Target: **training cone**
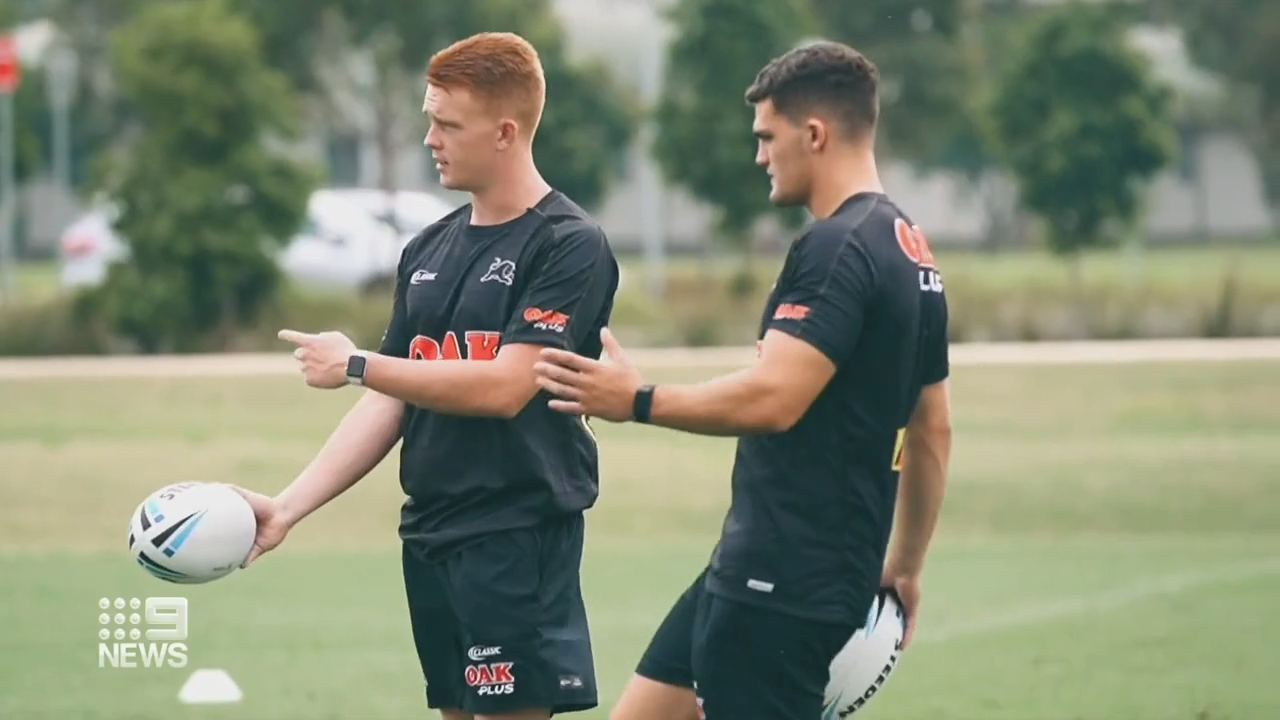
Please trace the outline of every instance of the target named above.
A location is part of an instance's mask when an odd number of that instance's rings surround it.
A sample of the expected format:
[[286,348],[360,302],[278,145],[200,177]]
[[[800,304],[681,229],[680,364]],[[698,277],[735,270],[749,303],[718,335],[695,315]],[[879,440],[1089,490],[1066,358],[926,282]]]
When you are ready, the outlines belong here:
[[200,669],[193,672],[179,692],[178,699],[185,704],[204,704],[235,703],[243,700],[243,693],[228,673],[221,669]]

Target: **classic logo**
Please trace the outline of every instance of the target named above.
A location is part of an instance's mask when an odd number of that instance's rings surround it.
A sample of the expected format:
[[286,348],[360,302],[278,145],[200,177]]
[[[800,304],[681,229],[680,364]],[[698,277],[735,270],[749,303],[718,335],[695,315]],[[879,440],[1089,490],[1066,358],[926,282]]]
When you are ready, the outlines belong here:
[[501,646],[473,646],[468,651],[468,658],[474,661],[479,661],[485,658],[495,656],[501,654]]

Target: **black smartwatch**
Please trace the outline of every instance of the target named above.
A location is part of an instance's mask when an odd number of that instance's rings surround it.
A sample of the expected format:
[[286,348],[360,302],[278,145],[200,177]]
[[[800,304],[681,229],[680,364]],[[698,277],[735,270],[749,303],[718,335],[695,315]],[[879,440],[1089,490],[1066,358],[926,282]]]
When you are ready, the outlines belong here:
[[649,423],[655,386],[651,385],[642,385],[636,391],[633,402],[633,416],[635,421],[639,423]]
[[362,386],[364,382],[367,361],[365,352],[357,351],[348,358],[345,374],[348,384],[358,386]]

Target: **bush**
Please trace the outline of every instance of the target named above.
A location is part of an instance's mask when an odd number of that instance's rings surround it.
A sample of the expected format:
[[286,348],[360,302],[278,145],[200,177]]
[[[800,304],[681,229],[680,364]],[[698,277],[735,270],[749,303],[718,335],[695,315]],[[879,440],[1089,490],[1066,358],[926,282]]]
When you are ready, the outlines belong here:
[[108,353],[111,347],[110,334],[89,310],[88,303],[78,299],[63,297],[5,310],[0,316],[0,356],[24,356],[91,355]]
[[[390,313],[390,293],[375,293],[358,296],[316,294],[291,289],[263,309],[257,321],[250,326],[229,331],[218,329],[193,339],[185,349],[190,352],[261,352],[284,351],[288,347],[276,338],[278,330],[285,327],[306,331],[339,330],[349,335],[362,347],[377,348]],[[7,311],[0,315],[0,356],[100,355],[137,352],[136,345],[110,332],[95,293],[60,298]]]
[[[1280,264],[1264,253],[1243,264],[1221,263],[1201,255],[1185,257],[1152,254],[1142,280],[1126,265],[1098,256],[1084,275],[1084,311],[1060,264],[1010,256],[959,256],[940,259],[951,309],[950,331],[953,341],[1019,341],[1115,338],[1280,336]],[[744,346],[755,340],[762,309],[778,266],[762,260],[753,271],[757,277],[745,283],[737,266],[701,265],[691,268],[673,265],[664,297],[654,302],[638,284],[627,284],[615,299],[612,329],[627,346]],[[340,330],[362,347],[377,348],[390,313],[391,289],[381,288],[358,295],[317,293],[289,287],[266,307],[251,326],[226,332],[217,330],[193,340],[191,351],[288,351],[275,335],[284,327],[305,331]],[[0,355],[31,356],[130,352],[134,349],[109,333],[95,299],[61,298],[0,313]]]

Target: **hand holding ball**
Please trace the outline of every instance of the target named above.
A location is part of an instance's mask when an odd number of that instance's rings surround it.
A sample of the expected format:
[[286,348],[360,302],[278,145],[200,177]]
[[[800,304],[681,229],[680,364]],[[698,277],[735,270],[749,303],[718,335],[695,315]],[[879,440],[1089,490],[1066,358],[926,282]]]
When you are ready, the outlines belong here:
[[245,561],[253,547],[257,526],[253,509],[241,494],[227,484],[190,482],[165,486],[147,497],[132,514],[129,527],[128,546],[137,563],[153,576],[173,583],[186,584],[205,583],[228,575]]

